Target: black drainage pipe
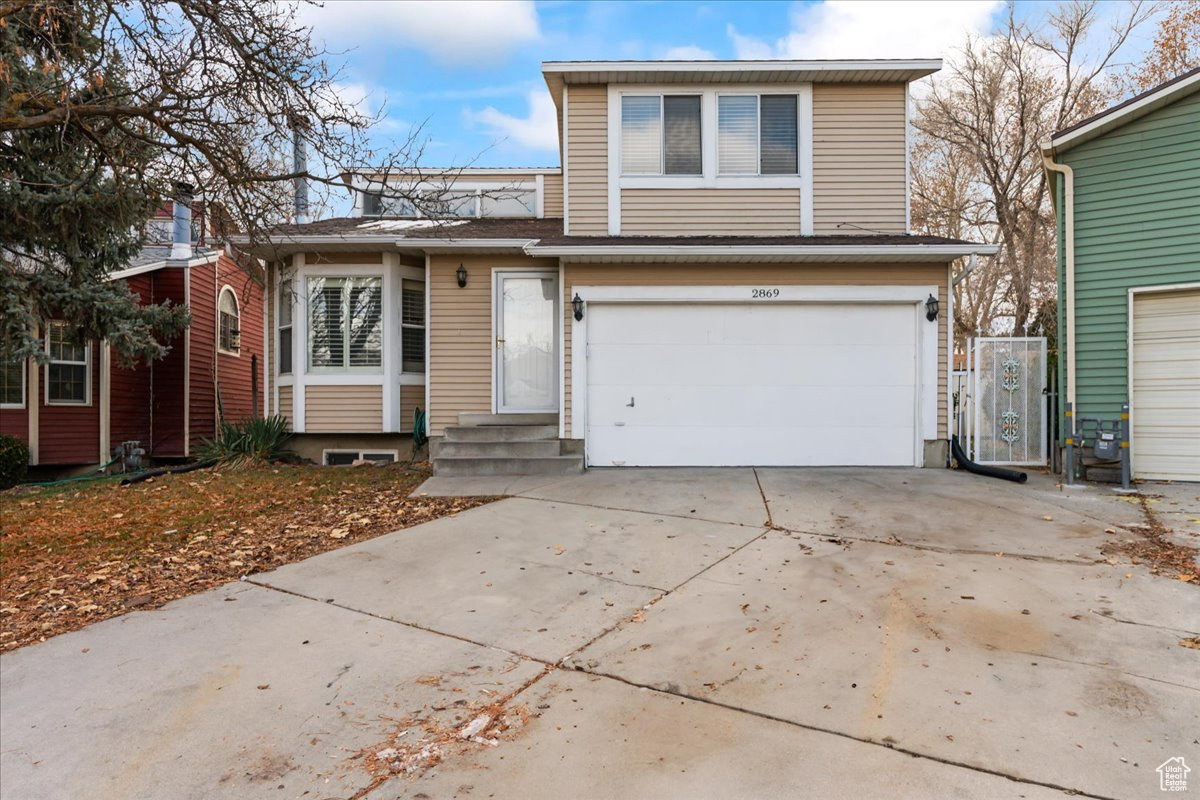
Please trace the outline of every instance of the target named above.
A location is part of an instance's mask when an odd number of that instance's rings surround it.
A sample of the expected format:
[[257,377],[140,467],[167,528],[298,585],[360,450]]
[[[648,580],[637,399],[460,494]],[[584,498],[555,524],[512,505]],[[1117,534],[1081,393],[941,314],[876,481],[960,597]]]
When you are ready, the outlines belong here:
[[951,437],[951,452],[960,469],[976,474],[1003,479],[1019,483],[1026,483],[1028,475],[1024,472],[977,464],[969,459],[960,446],[956,435]]
[[136,484],[155,477],[170,474],[181,474],[214,466],[218,462],[215,460],[207,460],[173,468],[163,468],[134,474],[122,480],[120,485],[123,486]]

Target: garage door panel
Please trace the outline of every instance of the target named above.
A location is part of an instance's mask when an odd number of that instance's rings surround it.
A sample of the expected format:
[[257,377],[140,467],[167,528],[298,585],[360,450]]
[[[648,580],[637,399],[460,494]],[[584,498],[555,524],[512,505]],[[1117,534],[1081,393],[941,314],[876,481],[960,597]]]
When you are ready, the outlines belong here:
[[[646,344],[642,345],[592,345],[589,349],[590,381],[601,386],[611,377],[619,377],[621,385],[655,384],[722,385],[743,386],[769,383],[821,386],[913,385],[915,370],[915,350],[913,346],[887,344],[874,347],[812,344],[744,346],[709,344]],[[864,363],[873,364],[873,369],[865,371],[860,367]],[[697,374],[696,364],[704,364],[702,374]]]
[[1131,402],[1133,467],[1134,477],[1200,481],[1200,290],[1174,292],[1136,294],[1133,300]]
[[615,428],[589,446],[589,463],[593,466],[693,466],[698,464],[714,466],[875,466],[910,465],[913,460],[913,443],[910,437],[893,428],[839,427],[786,428],[782,429],[687,427]]
[[586,358],[587,458],[591,465],[912,465],[916,460],[917,314],[913,304],[593,304],[589,308]]
[[[706,427],[747,425],[776,427],[787,426],[821,426],[842,418],[856,420],[855,424],[899,427],[911,425],[913,421],[914,395],[912,387],[870,387],[865,391],[860,387],[818,387],[788,386],[752,391],[737,386],[692,387],[644,386],[595,386],[590,388],[589,425],[594,429],[616,424],[635,427],[659,424]],[[704,393],[701,399],[693,395],[698,391]],[[635,406],[628,407],[632,397]]]
[[[602,318],[589,321],[591,341],[613,344],[769,344],[788,340],[867,345],[879,344],[879,338],[873,329],[882,325],[892,330],[896,341],[912,343],[916,340],[915,318],[910,307],[889,305],[807,304],[802,307],[811,312],[826,310],[832,313],[786,314],[787,310],[801,307],[787,304],[693,304],[671,303],[649,304],[634,303],[606,305],[601,310]],[[835,329],[830,326],[831,314],[837,317]]]

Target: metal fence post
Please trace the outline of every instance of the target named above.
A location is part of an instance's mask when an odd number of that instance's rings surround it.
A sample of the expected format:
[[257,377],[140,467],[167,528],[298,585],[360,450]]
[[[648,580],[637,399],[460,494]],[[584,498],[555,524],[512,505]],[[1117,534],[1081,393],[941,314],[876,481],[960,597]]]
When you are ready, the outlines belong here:
[[1065,404],[1065,426],[1066,461],[1065,468],[1067,485],[1074,485],[1075,472],[1074,451],[1074,428],[1073,405],[1070,401]]
[[1131,479],[1130,423],[1129,404],[1123,402],[1121,410],[1120,436],[1122,488],[1126,490],[1130,489]]

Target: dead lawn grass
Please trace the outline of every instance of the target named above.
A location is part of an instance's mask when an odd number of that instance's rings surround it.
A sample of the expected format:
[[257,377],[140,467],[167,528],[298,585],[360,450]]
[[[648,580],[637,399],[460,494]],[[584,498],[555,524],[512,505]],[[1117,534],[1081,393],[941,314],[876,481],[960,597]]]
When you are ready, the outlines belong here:
[[427,470],[399,466],[343,468],[280,465],[213,469],[156,478],[123,488],[114,481],[69,484],[38,489],[20,488],[0,493],[0,651],[12,650],[135,609],[154,609],[169,601],[310,556],[481,505],[487,498],[408,498],[409,493],[429,475]]

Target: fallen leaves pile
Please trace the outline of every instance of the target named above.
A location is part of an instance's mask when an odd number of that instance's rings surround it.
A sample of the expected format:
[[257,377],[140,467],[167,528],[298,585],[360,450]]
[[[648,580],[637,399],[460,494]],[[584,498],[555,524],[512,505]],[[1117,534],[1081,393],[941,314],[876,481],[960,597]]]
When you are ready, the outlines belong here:
[[[1109,556],[1120,555],[1130,558],[1133,564],[1146,564],[1152,573],[1184,582],[1200,587],[1200,567],[1197,562],[1198,552],[1196,548],[1171,540],[1172,529],[1166,527],[1152,509],[1150,503],[1154,498],[1141,495],[1136,498],[1142,510],[1145,523],[1138,526],[1126,526],[1137,538],[1112,541],[1100,549],[1102,553]],[[1109,563],[1116,563],[1114,558]]]
[[38,489],[18,488],[0,494],[0,652],[15,649],[131,610],[155,608],[171,600],[327,551],[481,505],[490,499],[407,497],[429,475],[428,471],[397,466],[337,468],[302,466],[263,466],[213,469],[154,478],[125,488],[113,482],[63,485]]

